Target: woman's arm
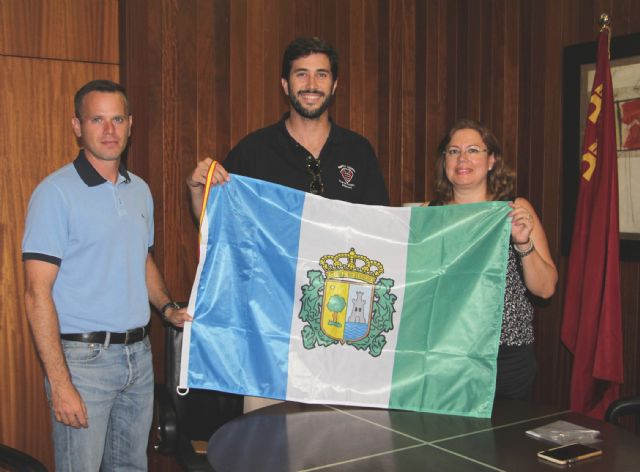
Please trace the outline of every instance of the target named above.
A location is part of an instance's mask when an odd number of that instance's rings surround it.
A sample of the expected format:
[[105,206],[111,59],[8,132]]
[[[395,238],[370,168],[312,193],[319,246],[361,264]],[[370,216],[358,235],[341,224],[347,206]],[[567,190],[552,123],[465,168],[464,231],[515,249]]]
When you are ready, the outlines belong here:
[[510,205],[513,209],[509,214],[512,218],[512,243],[518,252],[527,251],[532,243],[534,249],[526,256],[521,256],[525,285],[532,294],[542,298],[550,298],[554,293],[558,278],[557,269],[551,257],[547,239],[541,223],[532,205],[525,198],[518,198]]

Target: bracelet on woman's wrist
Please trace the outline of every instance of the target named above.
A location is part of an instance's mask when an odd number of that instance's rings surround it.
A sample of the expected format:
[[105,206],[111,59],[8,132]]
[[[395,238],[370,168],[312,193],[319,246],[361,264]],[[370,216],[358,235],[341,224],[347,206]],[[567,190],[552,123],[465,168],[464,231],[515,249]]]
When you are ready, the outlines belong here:
[[512,244],[515,251],[521,259],[527,256],[532,253],[535,249],[534,243],[532,239],[529,239],[529,245],[526,249],[522,250],[518,248],[517,244],[515,243]]

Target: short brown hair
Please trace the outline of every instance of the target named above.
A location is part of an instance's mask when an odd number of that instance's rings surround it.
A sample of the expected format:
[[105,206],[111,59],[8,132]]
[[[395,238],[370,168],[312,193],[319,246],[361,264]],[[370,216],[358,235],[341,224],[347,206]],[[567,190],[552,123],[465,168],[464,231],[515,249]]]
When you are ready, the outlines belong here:
[[125,104],[125,112],[129,115],[129,104],[125,89],[122,85],[112,81],[103,79],[92,80],[81,87],[76,93],[74,97],[74,102],[75,114],[78,119],[82,121],[82,116],[81,116],[83,101],[86,95],[92,92],[119,93],[123,96]]

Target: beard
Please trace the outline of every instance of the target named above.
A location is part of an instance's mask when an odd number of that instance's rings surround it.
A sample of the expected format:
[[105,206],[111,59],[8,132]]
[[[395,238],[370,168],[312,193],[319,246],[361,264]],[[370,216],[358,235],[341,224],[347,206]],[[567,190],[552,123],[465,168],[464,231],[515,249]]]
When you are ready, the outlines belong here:
[[[317,119],[327,110],[331,103],[333,97],[333,93],[326,97],[316,109],[308,109],[304,107],[292,90],[290,84],[288,87],[288,94],[291,105],[298,114],[307,119]],[[306,90],[301,90],[297,93],[315,93],[325,95],[322,91],[310,89],[304,89]]]

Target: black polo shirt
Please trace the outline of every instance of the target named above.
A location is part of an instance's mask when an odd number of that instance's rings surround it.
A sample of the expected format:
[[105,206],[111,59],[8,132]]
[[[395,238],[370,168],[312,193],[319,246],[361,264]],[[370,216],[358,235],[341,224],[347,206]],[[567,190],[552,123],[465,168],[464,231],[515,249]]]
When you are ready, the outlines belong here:
[[[388,193],[373,148],[366,138],[352,131],[338,126],[331,121],[331,129],[327,141],[321,151],[319,161],[324,189],[322,196],[347,202],[377,205],[389,205]],[[285,123],[288,113],[275,124],[251,133],[241,140],[229,153],[224,162],[224,167],[229,172],[276,183],[308,192],[312,179],[306,165],[306,158],[311,154],[288,133]]]

